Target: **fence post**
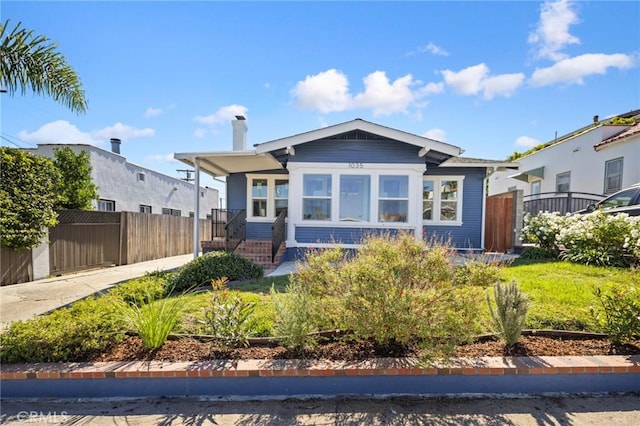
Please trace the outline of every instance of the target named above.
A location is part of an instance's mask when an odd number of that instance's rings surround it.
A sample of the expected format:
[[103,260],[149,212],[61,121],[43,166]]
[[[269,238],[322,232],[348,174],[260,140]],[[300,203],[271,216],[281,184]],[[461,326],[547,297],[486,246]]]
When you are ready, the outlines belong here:
[[512,193],[513,202],[512,207],[512,218],[513,230],[512,245],[514,253],[519,253],[522,248],[522,230],[524,223],[524,211],[523,194],[523,190],[514,190]]

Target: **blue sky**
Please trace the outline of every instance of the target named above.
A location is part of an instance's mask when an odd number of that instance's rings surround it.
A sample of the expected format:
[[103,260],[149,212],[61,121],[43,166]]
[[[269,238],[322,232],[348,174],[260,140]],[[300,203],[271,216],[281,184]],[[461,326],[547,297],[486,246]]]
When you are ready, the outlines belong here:
[[[90,143],[109,150],[109,137],[122,138],[121,152],[130,162],[177,177],[184,165],[173,160],[173,152],[218,151],[231,150],[231,119],[240,113],[247,117],[249,145],[359,118],[464,147],[465,156],[498,159],[588,124],[596,114],[602,118],[640,108],[640,2],[532,2],[430,2],[24,2],[4,0],[1,20],[22,21],[24,27],[51,38],[81,77],[88,99],[89,111],[79,116],[46,98],[28,93],[24,96],[2,94],[2,145],[27,147],[39,143]],[[204,176],[201,184],[221,188],[220,184]]]

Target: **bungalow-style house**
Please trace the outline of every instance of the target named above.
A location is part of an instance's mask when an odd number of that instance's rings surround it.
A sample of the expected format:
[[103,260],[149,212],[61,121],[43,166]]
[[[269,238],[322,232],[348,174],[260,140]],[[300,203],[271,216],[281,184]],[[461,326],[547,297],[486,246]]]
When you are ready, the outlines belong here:
[[[482,251],[484,247],[485,194],[486,180],[496,169],[517,169],[517,164],[460,157],[463,151],[459,147],[359,119],[255,145],[253,150],[246,150],[246,121],[239,115],[232,123],[234,128],[234,150],[226,152],[176,153],[173,157],[195,168],[197,180],[201,171],[217,176],[225,176],[229,216],[240,217],[240,228],[246,225],[246,241],[273,241],[273,255],[280,244],[275,234],[282,234],[286,246],[285,259],[297,259],[307,248],[337,245],[347,248],[356,248],[365,235],[383,231],[393,233],[401,231],[414,233],[417,238],[435,236],[449,239],[458,250]],[[212,242],[203,242],[203,247],[212,246]],[[228,232],[238,224],[227,225]]]
[[595,115],[592,123],[580,129],[536,147],[517,158],[520,168],[518,173],[499,171],[489,179],[489,194],[493,195],[515,190],[523,190],[525,211],[533,214],[540,210],[559,211],[563,214],[579,210],[607,195],[640,182],[640,109],[601,121]]

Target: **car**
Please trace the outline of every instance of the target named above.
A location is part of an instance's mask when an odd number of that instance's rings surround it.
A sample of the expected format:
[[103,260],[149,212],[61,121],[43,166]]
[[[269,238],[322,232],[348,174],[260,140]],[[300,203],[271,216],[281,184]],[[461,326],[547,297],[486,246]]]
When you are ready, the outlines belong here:
[[630,216],[640,216],[640,183],[632,185],[631,187],[619,191],[594,204],[590,204],[583,210],[575,212],[581,214],[587,214],[599,210],[611,214],[626,213]]

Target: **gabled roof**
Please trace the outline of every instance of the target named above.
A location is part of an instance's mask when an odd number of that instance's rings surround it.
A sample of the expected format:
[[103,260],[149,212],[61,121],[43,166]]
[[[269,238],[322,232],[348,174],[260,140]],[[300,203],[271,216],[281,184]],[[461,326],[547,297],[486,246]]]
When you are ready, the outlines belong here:
[[630,137],[640,133],[640,121],[633,125],[622,132],[618,134],[608,138],[594,145],[594,149],[597,151],[610,144],[624,140]]
[[464,150],[462,148],[449,144],[413,134],[373,123],[358,118],[350,121],[291,136],[255,145],[256,153],[265,153],[285,149],[309,142],[332,137],[338,135],[358,130],[395,140],[416,146],[424,150],[423,156],[427,151],[432,150],[444,154],[448,157],[461,155]]

